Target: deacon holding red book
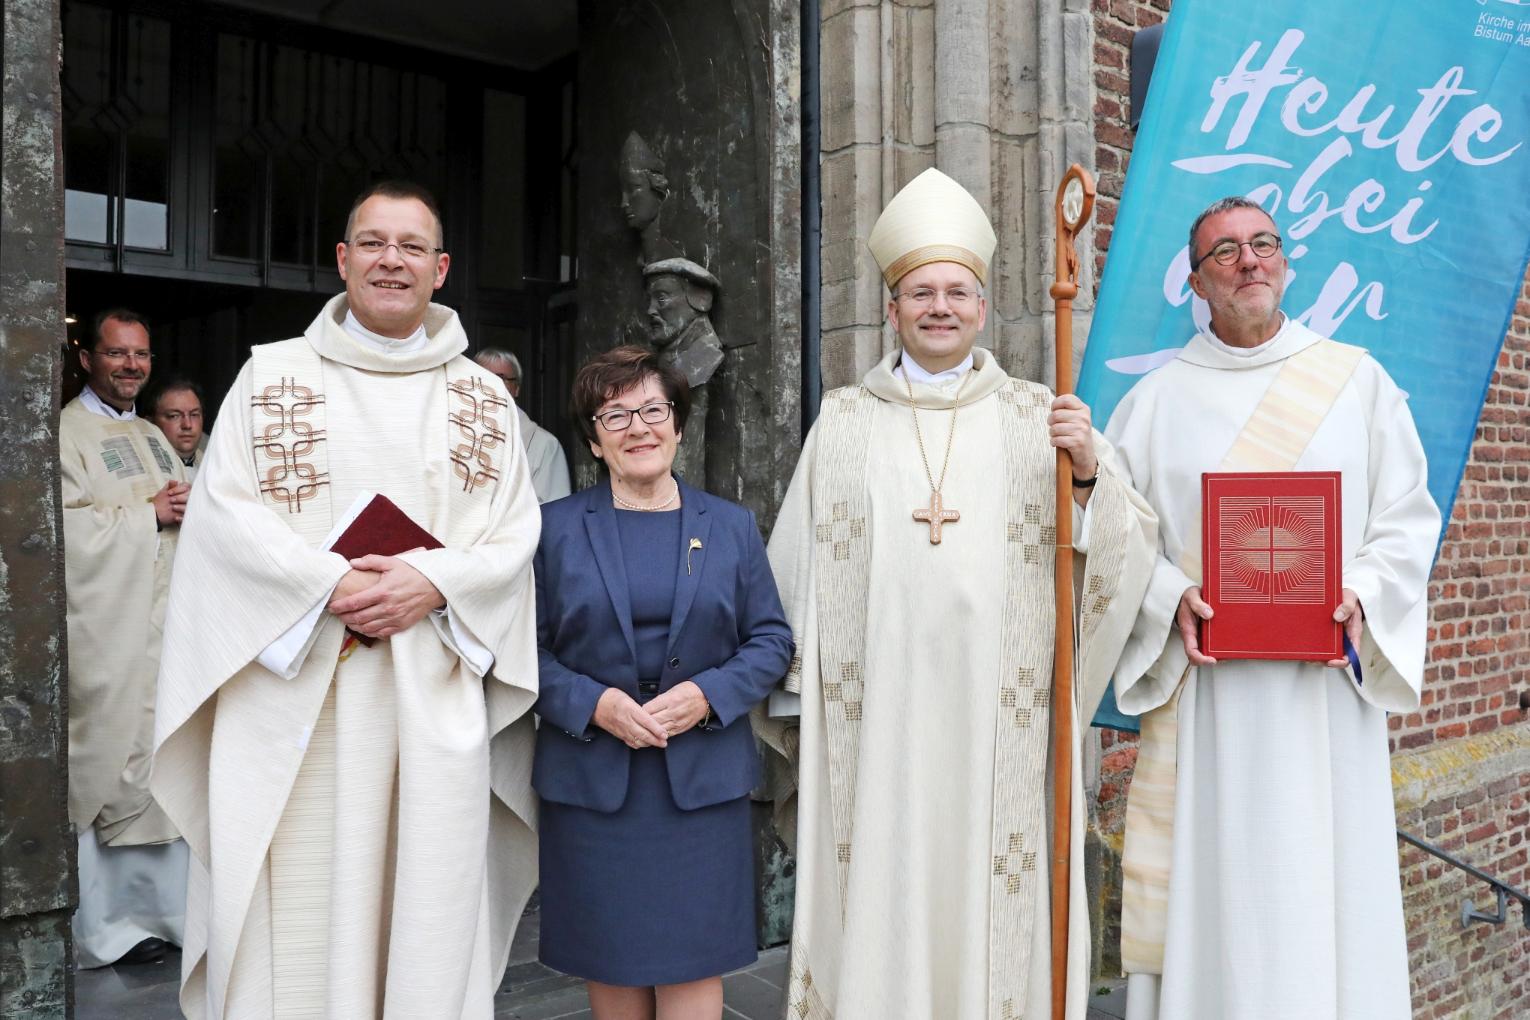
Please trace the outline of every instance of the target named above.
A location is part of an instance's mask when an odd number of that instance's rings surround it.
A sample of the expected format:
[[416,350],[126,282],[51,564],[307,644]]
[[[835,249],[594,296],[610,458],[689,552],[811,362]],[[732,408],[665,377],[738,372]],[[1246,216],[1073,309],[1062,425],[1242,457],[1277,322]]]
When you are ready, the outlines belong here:
[[336,256],[346,290],[329,301],[302,337],[256,347],[227,396],[193,495],[172,584],[159,685],[152,789],[192,848],[180,1004],[187,1017],[487,1017],[508,957],[511,934],[536,880],[535,804],[529,785],[537,675],[532,559],[541,527],[514,406],[501,380],[463,356],[468,341],[455,311],[430,301],[449,270],[439,213],[428,191],[407,182],[382,182],[355,200]]
[[[1159,553],[1149,592],[1115,677],[1120,707],[1142,715],[1142,744],[1129,798],[1125,849],[1122,953],[1132,1020],[1245,1020],[1270,1018],[1403,1020],[1411,1011],[1385,713],[1417,710],[1424,661],[1426,588],[1441,517],[1426,488],[1426,461],[1404,394],[1365,350],[1320,337],[1279,310],[1288,268],[1277,226],[1256,202],[1230,196],[1196,218],[1190,233],[1191,288],[1210,308],[1210,323],[1170,362],[1142,379],[1119,404],[1106,431],[1130,480],[1160,515]],[[1208,656],[1207,626],[1222,654]]]

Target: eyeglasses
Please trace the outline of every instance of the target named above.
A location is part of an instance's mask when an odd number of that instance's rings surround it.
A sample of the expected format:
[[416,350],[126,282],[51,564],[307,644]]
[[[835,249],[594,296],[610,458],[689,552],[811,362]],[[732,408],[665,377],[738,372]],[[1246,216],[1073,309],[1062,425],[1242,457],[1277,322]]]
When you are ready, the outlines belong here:
[[969,288],[957,287],[941,291],[930,288],[917,288],[908,292],[892,294],[893,300],[906,299],[916,306],[925,307],[932,305],[938,296],[944,295],[947,305],[954,308],[969,306],[978,296],[977,292]]
[[1194,272],[1208,258],[1212,258],[1218,265],[1229,266],[1237,262],[1241,256],[1242,249],[1246,244],[1259,259],[1268,259],[1281,249],[1282,241],[1278,235],[1267,232],[1260,232],[1248,241],[1240,242],[1229,239],[1218,242],[1207,254],[1196,260],[1191,268]]
[[446,249],[439,247],[430,247],[415,241],[391,242],[377,238],[363,237],[347,242],[361,254],[372,256],[381,256],[388,247],[395,247],[403,258],[418,261],[422,261],[434,254],[443,253]]
[[652,425],[668,420],[672,414],[673,401],[663,401],[646,404],[636,409],[617,408],[591,416],[593,420],[598,422],[606,431],[619,432],[628,429],[635,414],[642,422]]
[[118,361],[137,360],[147,363],[152,361],[152,352],[145,350],[130,350],[113,348],[102,350],[90,350],[88,353],[95,357],[100,357],[110,361]]

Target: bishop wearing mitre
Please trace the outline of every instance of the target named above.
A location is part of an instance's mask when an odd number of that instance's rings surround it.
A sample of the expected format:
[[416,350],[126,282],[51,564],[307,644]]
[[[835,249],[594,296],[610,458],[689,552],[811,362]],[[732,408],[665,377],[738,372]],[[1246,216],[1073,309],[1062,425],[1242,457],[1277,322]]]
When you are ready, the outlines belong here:
[[[952,179],[931,168],[896,194],[868,240],[889,291],[886,316],[898,343],[858,383],[826,394],[774,528],[768,551],[799,650],[760,732],[796,766],[796,796],[777,800],[789,839],[795,814],[796,900],[788,997],[791,1013],[804,1019],[1046,1017],[1050,1007],[1049,846],[1057,447],[1072,456],[1079,642],[1074,713],[1089,719],[1125,641],[1153,563],[1157,519],[1116,473],[1112,453],[1079,399],[1006,374],[991,352],[978,346],[996,237],[978,201]],[[1090,943],[1083,880],[1083,797],[1074,778],[1067,1016],[1085,1015]]]

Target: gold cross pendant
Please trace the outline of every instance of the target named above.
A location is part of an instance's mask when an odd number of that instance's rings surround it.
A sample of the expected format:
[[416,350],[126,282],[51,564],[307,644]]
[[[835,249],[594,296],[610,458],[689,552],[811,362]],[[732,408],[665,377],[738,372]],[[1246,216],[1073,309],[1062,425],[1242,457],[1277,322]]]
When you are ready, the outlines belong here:
[[942,539],[942,528],[944,524],[959,522],[961,513],[953,509],[944,509],[941,493],[937,490],[931,492],[929,508],[913,510],[913,517],[916,521],[927,524],[929,528],[929,537],[931,544],[940,544]]

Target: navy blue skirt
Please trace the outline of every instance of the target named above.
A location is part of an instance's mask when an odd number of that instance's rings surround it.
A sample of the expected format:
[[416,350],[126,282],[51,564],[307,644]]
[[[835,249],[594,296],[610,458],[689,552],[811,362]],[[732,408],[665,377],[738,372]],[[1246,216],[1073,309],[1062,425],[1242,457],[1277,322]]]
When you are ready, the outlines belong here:
[[651,986],[691,982],[748,966],[757,960],[750,815],[748,797],[690,811],[679,809],[672,798],[662,750],[651,748],[632,751],[627,798],[618,812],[605,813],[542,800],[539,825],[541,900],[540,960],[550,968],[585,979],[618,986]]

